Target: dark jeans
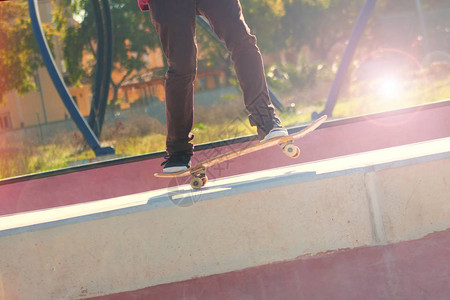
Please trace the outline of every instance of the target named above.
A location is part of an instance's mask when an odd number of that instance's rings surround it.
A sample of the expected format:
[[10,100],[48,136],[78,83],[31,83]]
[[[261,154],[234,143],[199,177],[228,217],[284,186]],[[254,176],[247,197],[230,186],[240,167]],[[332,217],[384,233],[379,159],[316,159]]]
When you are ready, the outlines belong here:
[[197,14],[205,16],[218,37],[224,41],[231,54],[237,77],[243,92],[245,106],[249,113],[249,119],[252,126],[257,126],[260,130],[267,131],[272,128],[275,116],[274,109],[268,94],[268,90],[264,74],[263,64],[260,52],[256,44],[256,38],[252,35],[244,20],[239,0],[150,0],[149,3],[153,22],[159,34],[164,52],[168,60],[169,68],[165,79],[166,99],[166,119],[168,132],[166,142],[167,152],[186,151],[192,152],[193,146],[190,142],[190,134],[193,124],[193,83],[196,75],[197,65],[197,47],[195,37],[195,20]]

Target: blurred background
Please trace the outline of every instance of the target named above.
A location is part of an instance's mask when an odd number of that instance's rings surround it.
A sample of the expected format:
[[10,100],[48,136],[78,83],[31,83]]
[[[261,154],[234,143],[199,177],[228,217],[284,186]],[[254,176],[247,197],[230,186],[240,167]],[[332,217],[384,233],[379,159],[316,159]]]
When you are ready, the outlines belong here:
[[[100,0],[38,0],[37,4],[40,19],[51,54],[74,103],[102,146],[114,146],[116,158],[163,151],[165,147],[164,80],[167,65],[148,12],[141,12],[136,1]],[[450,94],[450,4],[448,0],[377,0],[371,12],[348,68],[344,75],[332,114],[332,118],[344,118],[380,112],[448,99]],[[46,68],[33,33],[28,1],[0,1],[0,179],[67,167],[95,156],[64,104]],[[280,117],[287,127],[311,121],[312,113],[322,111],[328,101],[330,91],[360,12],[369,1],[356,0],[241,0],[244,15],[263,55],[268,84],[274,95]],[[198,73],[195,83],[195,145],[254,134],[247,120],[240,89],[228,54],[200,18],[197,25]],[[109,27],[112,36],[111,45],[112,51],[108,62],[103,56]],[[103,84],[102,95],[99,82]],[[109,64],[109,70],[102,72]]]

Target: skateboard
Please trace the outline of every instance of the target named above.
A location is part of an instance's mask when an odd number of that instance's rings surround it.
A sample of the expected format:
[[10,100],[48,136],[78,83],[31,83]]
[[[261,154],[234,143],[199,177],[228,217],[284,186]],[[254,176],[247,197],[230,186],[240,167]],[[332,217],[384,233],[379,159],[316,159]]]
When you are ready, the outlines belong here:
[[154,177],[165,178],[183,177],[191,174],[192,178],[190,184],[193,189],[199,189],[206,184],[208,179],[206,175],[206,169],[217,164],[260,150],[276,145],[279,145],[284,153],[289,157],[296,158],[300,156],[300,150],[293,142],[295,139],[302,138],[316,129],[327,119],[326,114],[302,130],[287,136],[279,137],[257,143],[234,150],[217,156],[198,163],[186,170],[173,173],[155,173]]

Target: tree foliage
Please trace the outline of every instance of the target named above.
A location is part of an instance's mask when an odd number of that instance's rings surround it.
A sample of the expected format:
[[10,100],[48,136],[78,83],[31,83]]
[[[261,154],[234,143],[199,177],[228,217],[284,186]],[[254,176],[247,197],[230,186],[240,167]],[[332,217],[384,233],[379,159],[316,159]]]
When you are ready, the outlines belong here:
[[[115,94],[113,101],[117,100],[117,92],[124,81],[140,74],[147,67],[147,63],[145,59],[150,50],[159,47],[159,42],[148,13],[142,13],[135,2],[126,1],[110,0],[113,28],[113,67],[117,74],[122,74],[118,80],[112,82]],[[87,78],[92,82],[94,77],[97,35],[95,23],[95,17],[91,0],[75,0],[77,1],[63,0],[58,19],[60,26],[65,28],[64,43],[64,55],[66,59],[67,69],[71,83],[78,83],[82,78]],[[68,23],[68,14],[73,14],[79,22],[72,24]],[[92,58],[87,64],[82,62],[83,56],[89,53]],[[67,17],[60,17],[63,15]]]
[[[42,62],[32,31],[28,11],[27,5],[25,1],[13,1],[3,2],[0,2],[0,98],[0,103],[6,91],[15,90],[20,94],[27,93],[35,88],[34,75],[37,68]],[[48,25],[43,28],[47,34],[47,38],[51,39],[55,32]]]
[[[241,0],[244,16],[252,31],[258,37],[258,44],[264,53],[275,53],[282,50],[297,52],[304,46],[308,46],[324,59],[331,48],[337,41],[343,42],[349,37],[354,23],[365,1],[361,0]],[[31,29],[26,0],[0,1],[0,90],[0,95],[13,88],[21,93],[25,93],[34,88],[33,73],[40,63],[40,58]],[[59,0],[59,6],[53,7],[54,19],[57,28],[51,28],[49,24],[45,29],[48,41],[57,31],[63,39],[67,73],[71,83],[77,83],[83,78],[93,81],[94,74],[97,35],[93,10],[91,0]],[[135,1],[110,0],[114,35],[114,54],[113,61],[116,74],[124,74],[112,84],[116,91],[124,81],[145,71],[147,67],[146,56],[150,50],[159,47],[159,41],[148,14],[140,11]],[[227,54],[200,27],[198,32],[199,56],[209,64],[218,64]],[[415,11],[415,0],[377,0],[376,13],[380,16],[408,11]],[[450,8],[449,0],[420,0],[425,11],[440,8]],[[448,31],[448,21],[440,29],[443,37]],[[86,57],[86,53],[90,54],[91,59],[87,62],[82,60]],[[70,22],[72,15],[78,22]],[[370,25],[367,32],[371,30]]]
[[263,1],[255,0],[242,0],[242,5],[244,10],[244,14],[253,32],[257,35],[259,44],[264,51],[269,52],[275,52],[281,49],[292,49],[296,51],[300,50],[302,46],[307,45],[320,52],[325,56],[330,47],[340,39],[351,31],[352,24],[362,6],[362,1],[354,0],[267,0]]

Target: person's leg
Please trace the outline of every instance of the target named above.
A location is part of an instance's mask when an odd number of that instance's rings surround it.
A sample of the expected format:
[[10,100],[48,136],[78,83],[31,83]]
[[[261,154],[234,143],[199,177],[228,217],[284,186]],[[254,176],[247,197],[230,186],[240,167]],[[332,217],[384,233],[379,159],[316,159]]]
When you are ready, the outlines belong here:
[[191,139],[190,134],[193,124],[193,84],[196,75],[197,61],[197,49],[195,39],[195,27],[196,9],[195,0],[150,0],[149,4],[153,23],[160,37],[164,53],[168,59],[169,68],[165,79],[166,101],[166,116],[167,130],[166,149],[169,154],[176,152],[186,152],[192,155],[193,149],[193,145],[189,142]]
[[252,126],[257,126],[260,139],[266,134],[277,124],[281,126],[279,119],[275,115],[274,108],[269,96],[261,54],[256,44],[256,38],[251,34],[242,14],[241,6],[238,0],[198,0],[197,5],[198,11],[208,19],[212,28],[219,38],[224,41],[228,49],[231,51],[237,77],[243,92],[245,106],[249,113],[249,119]]

